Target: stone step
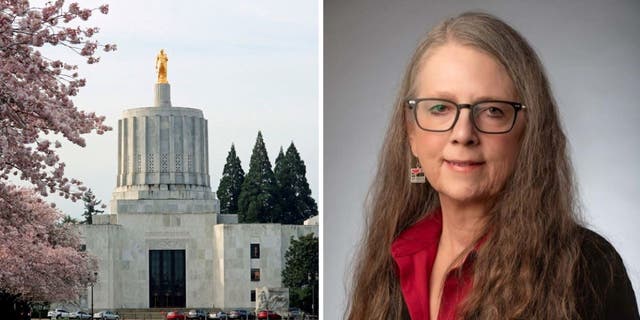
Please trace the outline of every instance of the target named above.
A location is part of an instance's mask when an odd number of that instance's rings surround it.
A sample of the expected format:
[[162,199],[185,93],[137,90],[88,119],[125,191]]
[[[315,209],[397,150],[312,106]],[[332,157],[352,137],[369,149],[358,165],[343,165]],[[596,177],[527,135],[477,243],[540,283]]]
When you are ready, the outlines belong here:
[[[186,314],[190,310],[194,308],[159,308],[145,309],[141,308],[139,309],[115,309],[114,312],[117,312],[120,316],[120,320],[158,320],[165,319],[166,312],[175,311],[182,311]],[[208,312],[209,310],[204,309]]]

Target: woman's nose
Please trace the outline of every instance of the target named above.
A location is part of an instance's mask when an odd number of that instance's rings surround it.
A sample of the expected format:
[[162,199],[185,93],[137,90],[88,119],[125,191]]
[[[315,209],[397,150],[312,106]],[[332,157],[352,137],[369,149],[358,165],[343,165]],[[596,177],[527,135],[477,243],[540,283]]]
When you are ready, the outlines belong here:
[[457,120],[452,129],[451,134],[451,143],[457,144],[468,145],[473,145],[478,143],[478,133],[475,127],[471,118],[471,110],[467,108],[461,109]]

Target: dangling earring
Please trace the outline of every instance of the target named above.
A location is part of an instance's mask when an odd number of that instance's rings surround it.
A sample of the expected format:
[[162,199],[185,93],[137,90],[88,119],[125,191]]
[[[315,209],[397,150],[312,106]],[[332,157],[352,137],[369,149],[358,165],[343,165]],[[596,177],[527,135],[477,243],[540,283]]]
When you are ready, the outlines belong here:
[[425,176],[421,166],[419,160],[416,160],[416,167],[414,167],[410,168],[410,182],[415,184],[419,184],[427,182],[426,181]]

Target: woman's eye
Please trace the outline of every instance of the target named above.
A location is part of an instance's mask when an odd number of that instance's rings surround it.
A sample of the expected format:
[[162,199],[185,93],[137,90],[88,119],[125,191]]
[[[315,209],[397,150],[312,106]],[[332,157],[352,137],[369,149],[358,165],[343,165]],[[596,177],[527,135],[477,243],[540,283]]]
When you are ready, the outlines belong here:
[[445,113],[450,110],[449,109],[446,105],[442,104],[438,104],[433,106],[429,108],[430,113],[434,113],[436,114],[441,113]]
[[501,108],[495,107],[489,107],[485,109],[485,112],[488,116],[493,117],[500,117],[504,116],[504,112]]

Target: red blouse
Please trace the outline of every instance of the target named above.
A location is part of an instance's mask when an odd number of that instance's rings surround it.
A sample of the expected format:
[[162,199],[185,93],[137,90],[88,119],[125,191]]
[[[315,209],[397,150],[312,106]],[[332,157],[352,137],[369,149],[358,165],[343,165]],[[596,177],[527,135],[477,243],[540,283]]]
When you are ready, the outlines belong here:
[[[402,293],[412,320],[430,320],[429,283],[433,265],[436,255],[442,228],[442,211],[438,209],[402,232],[392,244],[391,251],[396,264],[401,286]],[[475,257],[475,249],[465,259],[461,266],[450,271],[446,276],[437,320],[455,320],[457,306],[470,290],[472,283],[472,268]]]

